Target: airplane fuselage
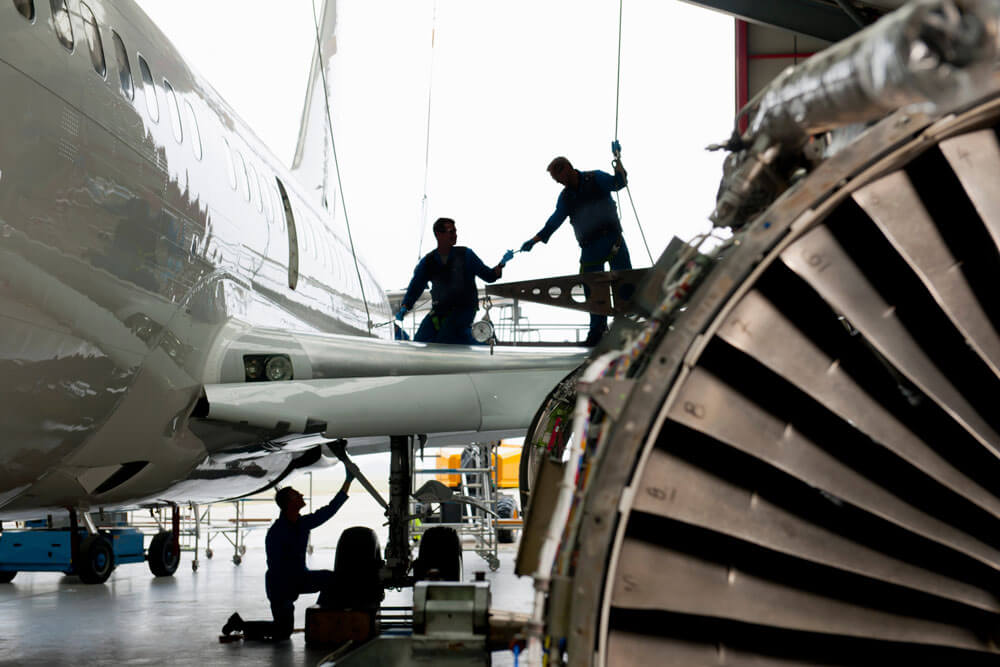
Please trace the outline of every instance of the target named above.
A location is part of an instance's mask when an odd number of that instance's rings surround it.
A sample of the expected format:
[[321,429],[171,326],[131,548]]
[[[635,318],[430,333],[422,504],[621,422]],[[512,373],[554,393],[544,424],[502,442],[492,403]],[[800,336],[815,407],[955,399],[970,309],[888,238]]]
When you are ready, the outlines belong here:
[[[257,435],[192,433],[188,418],[204,384],[221,381],[220,345],[251,326],[368,336],[368,321],[352,256],[332,215],[301,191],[292,176],[206,83],[190,70],[166,38],[132,2],[70,1],[64,14],[58,2],[0,2],[0,312],[0,414],[5,430],[0,451],[0,516],[7,517],[70,505],[110,507],[124,503],[227,498],[263,487],[295,457],[285,450],[250,460],[209,461],[210,454],[256,439]],[[363,264],[360,271],[371,318],[378,322],[391,316],[383,293]],[[201,465],[213,489],[201,493],[191,475]]]

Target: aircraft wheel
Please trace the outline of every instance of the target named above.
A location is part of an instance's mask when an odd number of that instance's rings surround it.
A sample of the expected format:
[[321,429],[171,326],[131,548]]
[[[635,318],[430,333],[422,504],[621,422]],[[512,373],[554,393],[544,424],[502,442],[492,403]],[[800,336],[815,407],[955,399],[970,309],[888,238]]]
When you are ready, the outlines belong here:
[[384,597],[384,593],[379,574],[384,563],[378,538],[373,530],[365,526],[355,526],[344,530],[338,541],[334,565],[335,583],[334,589],[329,592],[329,598],[321,594],[320,605],[348,608],[364,608],[378,605]]
[[180,552],[174,548],[174,536],[172,531],[163,531],[154,536],[147,551],[147,560],[150,571],[157,577],[172,576],[177,569],[180,559]]
[[[514,518],[515,506],[514,498],[504,495],[500,495],[496,502],[496,510],[499,517],[505,519]],[[513,528],[499,528],[497,531],[497,540],[501,543],[512,543],[515,541]]]
[[419,556],[414,562],[413,567],[414,576],[418,580],[426,580],[431,570],[437,570],[441,581],[460,581],[462,577],[462,551],[460,539],[456,531],[449,527],[435,526],[424,532],[420,543]]
[[84,539],[80,546],[79,563],[76,567],[76,572],[82,582],[89,584],[100,584],[106,581],[115,567],[113,549],[108,539],[101,535],[90,535]]
[[0,583],[10,583],[17,574],[17,571],[0,571]]
[[240,565],[242,561],[242,557],[238,554],[237,554],[233,556],[232,560],[235,565]]

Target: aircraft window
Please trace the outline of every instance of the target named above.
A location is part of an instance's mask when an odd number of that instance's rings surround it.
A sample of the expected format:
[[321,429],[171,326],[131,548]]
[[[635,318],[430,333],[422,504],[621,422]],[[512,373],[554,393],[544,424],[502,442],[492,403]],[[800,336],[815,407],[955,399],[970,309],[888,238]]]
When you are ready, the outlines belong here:
[[258,196],[256,198],[257,208],[258,212],[263,212],[263,193],[260,189],[260,183],[258,175],[252,165],[249,166],[250,174],[250,183],[251,187]]
[[155,87],[152,75],[146,60],[141,55],[137,55],[141,75],[143,82],[143,90],[149,115],[154,122],[158,122],[159,118],[159,111],[158,102],[155,91]]
[[294,290],[297,284],[298,274],[298,243],[293,212],[286,190],[280,180],[275,178],[278,188],[287,225],[289,254],[288,273],[289,288]]
[[228,175],[231,188],[236,189],[237,185],[237,181],[234,158],[232,150],[228,140],[223,138],[226,150],[226,162]]
[[66,4],[66,0],[50,0],[50,5],[54,27],[59,40],[65,48],[72,51],[74,43],[70,14]]
[[134,91],[132,75],[127,52],[122,40],[116,31],[112,30],[112,34],[118,65],[119,76],[122,93],[130,100],[134,100]]
[[34,19],[35,15],[33,0],[13,0],[15,8],[22,16],[30,21]]
[[183,133],[179,108],[174,90],[167,80],[163,78],[163,83],[166,93],[166,97],[174,136],[178,143],[182,142],[183,138]]
[[246,201],[250,201],[250,191],[246,164],[241,153],[236,150],[236,155],[238,159],[239,169],[237,169],[237,174],[240,178]]
[[195,112],[189,101],[185,100],[185,105],[188,116],[192,149],[196,159],[201,160],[203,155],[200,133]]
[[84,23],[92,64],[96,72],[103,77],[106,73],[106,64],[102,40],[97,22],[93,13],[89,7],[85,4],[81,3],[80,7]]

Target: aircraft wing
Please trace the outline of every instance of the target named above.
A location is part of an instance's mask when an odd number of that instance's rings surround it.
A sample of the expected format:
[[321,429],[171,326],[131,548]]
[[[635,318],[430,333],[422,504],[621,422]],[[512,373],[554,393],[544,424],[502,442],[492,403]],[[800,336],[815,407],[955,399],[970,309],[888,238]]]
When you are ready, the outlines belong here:
[[[436,345],[319,334],[296,334],[275,330],[251,329],[234,338],[218,356],[219,383],[206,383],[204,399],[195,414],[200,418],[273,434],[320,434],[326,438],[362,438],[419,433],[443,436],[457,433],[489,433],[492,437],[522,435],[540,404],[555,385],[586,358],[585,350],[496,348],[492,351],[486,346]],[[280,355],[292,362],[292,379],[248,381],[247,363],[261,363]]]

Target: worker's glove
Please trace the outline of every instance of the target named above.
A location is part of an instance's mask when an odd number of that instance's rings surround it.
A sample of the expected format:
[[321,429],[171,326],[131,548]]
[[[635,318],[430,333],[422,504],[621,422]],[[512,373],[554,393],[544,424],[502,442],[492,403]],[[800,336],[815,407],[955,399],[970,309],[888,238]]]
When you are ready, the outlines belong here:
[[408,311],[408,309],[405,305],[401,306],[395,315],[395,319],[399,321],[403,321],[405,315]]
[[498,266],[503,266],[513,258],[515,253],[513,250],[507,250]]
[[535,244],[537,242],[532,238],[523,243],[520,249],[521,252],[530,252]]
[[614,140],[611,145],[613,156],[616,158],[620,158],[621,150],[621,146],[619,140]]

